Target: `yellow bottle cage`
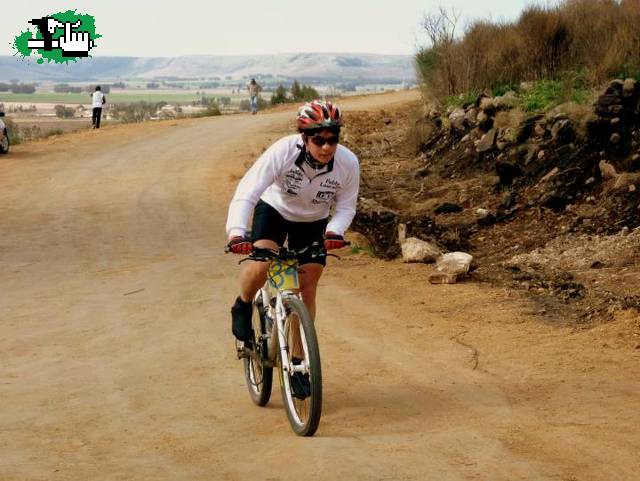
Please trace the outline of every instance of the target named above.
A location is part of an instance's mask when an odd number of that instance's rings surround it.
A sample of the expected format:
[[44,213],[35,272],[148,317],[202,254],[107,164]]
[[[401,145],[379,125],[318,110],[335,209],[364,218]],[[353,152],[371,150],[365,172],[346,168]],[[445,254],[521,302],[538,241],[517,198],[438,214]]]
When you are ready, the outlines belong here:
[[294,290],[299,288],[298,269],[298,259],[282,260],[276,259],[271,262],[268,272],[269,283],[275,288],[279,290]]

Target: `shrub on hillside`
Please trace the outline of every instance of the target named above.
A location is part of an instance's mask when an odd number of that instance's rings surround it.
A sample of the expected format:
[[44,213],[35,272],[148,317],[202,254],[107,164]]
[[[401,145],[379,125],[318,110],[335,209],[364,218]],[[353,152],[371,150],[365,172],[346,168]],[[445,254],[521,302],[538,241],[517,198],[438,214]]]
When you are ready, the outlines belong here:
[[72,118],[74,117],[75,109],[71,107],[67,107],[64,105],[56,105],[54,108],[55,113],[58,118]]
[[109,111],[112,118],[124,123],[132,123],[144,121],[156,116],[157,114],[167,103],[163,101],[159,102],[146,102],[143,101],[139,102],[124,104],[111,104]]
[[[240,101],[239,108],[240,111],[250,111],[250,101],[247,99],[245,99]],[[267,101],[265,100],[260,96],[258,96],[258,110],[261,110],[267,107],[268,105]]]

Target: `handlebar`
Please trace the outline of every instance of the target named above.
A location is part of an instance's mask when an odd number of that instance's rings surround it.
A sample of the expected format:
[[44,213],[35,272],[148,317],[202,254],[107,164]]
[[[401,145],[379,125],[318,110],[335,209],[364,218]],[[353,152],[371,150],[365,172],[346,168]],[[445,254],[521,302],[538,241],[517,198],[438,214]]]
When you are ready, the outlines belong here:
[[[317,258],[330,257],[340,258],[338,255],[327,253],[323,243],[317,241],[307,246],[297,250],[289,249],[285,247],[281,247],[277,250],[267,248],[253,247],[251,254],[238,262],[239,264],[249,260],[263,262],[269,262],[276,259],[285,260],[295,259],[302,255],[310,252],[311,258],[313,259]],[[231,250],[229,246],[225,246],[225,253],[229,253]],[[352,244],[350,242],[346,241],[345,246]]]

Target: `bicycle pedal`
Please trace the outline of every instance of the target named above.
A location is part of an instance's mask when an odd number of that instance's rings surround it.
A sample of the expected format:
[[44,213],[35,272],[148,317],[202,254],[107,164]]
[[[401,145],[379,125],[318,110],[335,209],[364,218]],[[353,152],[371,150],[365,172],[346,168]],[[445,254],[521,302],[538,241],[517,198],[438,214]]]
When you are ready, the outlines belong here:
[[241,348],[237,348],[237,358],[240,359],[249,358],[251,355],[251,351],[245,347],[239,347]]
[[246,345],[249,343],[244,343],[240,344],[236,343],[236,349],[237,357],[238,359],[242,359],[251,357],[253,350],[250,344]]

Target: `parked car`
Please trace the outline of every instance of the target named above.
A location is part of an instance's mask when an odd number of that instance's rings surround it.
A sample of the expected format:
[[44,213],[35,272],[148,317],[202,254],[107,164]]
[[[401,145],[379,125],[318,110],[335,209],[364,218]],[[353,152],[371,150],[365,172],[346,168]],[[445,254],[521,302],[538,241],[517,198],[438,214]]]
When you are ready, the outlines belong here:
[[5,116],[5,112],[0,112],[0,154],[7,154],[9,151],[9,135],[8,130],[5,124],[1,118]]

